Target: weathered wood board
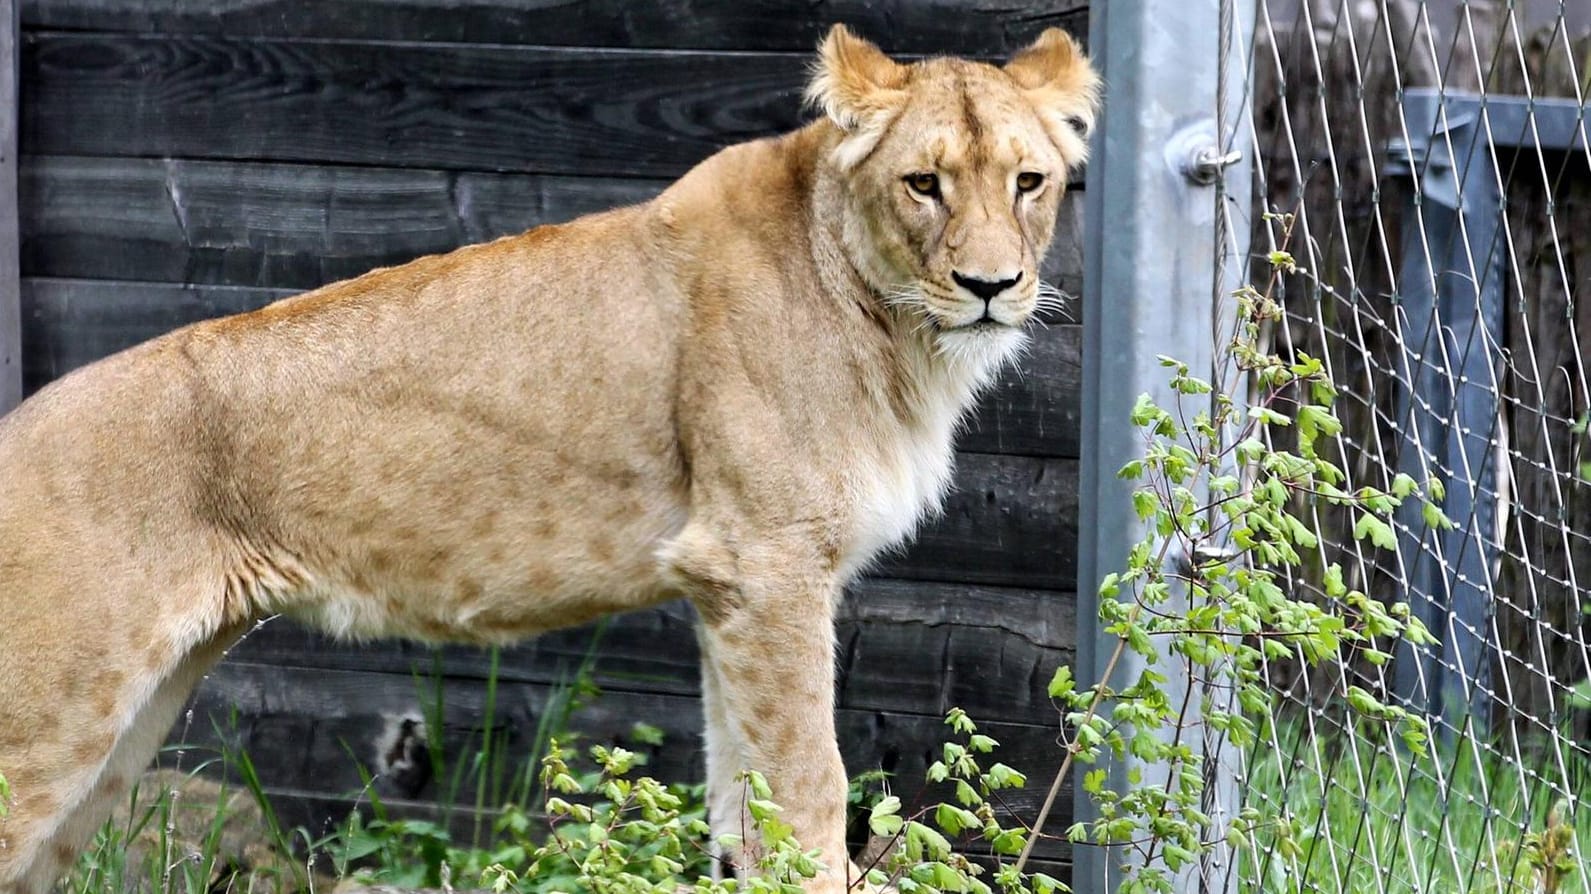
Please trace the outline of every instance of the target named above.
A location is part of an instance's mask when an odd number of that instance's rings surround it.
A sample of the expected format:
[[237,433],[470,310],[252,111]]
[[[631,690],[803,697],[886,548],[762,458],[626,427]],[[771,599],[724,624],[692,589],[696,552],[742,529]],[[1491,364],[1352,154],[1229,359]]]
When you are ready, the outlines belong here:
[[[370,797],[443,800],[472,805],[483,781],[485,803],[495,803],[510,794],[514,774],[532,760],[543,744],[537,732],[566,723],[583,744],[622,744],[647,756],[646,772],[663,779],[700,779],[702,758],[700,705],[695,696],[613,690],[577,703],[563,720],[568,688],[541,683],[498,682],[489,704],[485,688],[444,683],[439,690],[427,676],[342,670],[231,660],[205,678],[188,720],[180,721],[174,735],[163,764],[188,768],[223,761],[226,750],[245,752],[270,786],[339,796],[325,813],[309,818],[316,829],[345,815],[350,803],[369,803]],[[841,707],[835,720],[849,774],[881,769],[891,775],[890,789],[910,806],[950,797],[947,790],[924,783],[926,766],[940,756],[939,744],[953,737],[939,716]],[[1002,794],[1005,808],[1017,816],[1033,817],[1064,752],[1057,745],[1058,725],[987,722],[978,727],[1002,743],[996,758],[1029,774],[1031,784]],[[489,718],[493,749],[500,749],[504,764],[478,776],[468,772],[469,761],[481,749]],[[633,735],[641,720],[663,732],[662,746],[639,743]],[[1045,842],[1042,854],[1053,859],[1067,852],[1061,841]],[[418,724],[424,724],[424,753],[412,745]],[[441,751],[443,774],[432,770],[430,749]]]
[[[651,198],[669,184],[668,179],[502,174],[365,167],[64,156],[29,156],[22,172],[20,203],[24,273],[31,276],[239,285],[307,289],[414,258]],[[1081,200],[1064,204],[1057,237],[1041,269],[1044,279],[1075,295],[1081,291]],[[1050,320],[1078,322],[1075,305]]]
[[[1075,636],[1074,595],[1068,593],[869,579],[853,584],[839,614],[836,659],[840,674],[838,702],[847,707],[938,715],[959,706],[976,718],[1028,724],[1051,723],[1057,715],[1044,690],[1058,661],[1070,661]],[[593,681],[607,691],[697,693],[699,685],[693,611],[684,603],[671,603],[657,609],[618,616],[603,623],[549,633],[503,652],[497,674],[501,681],[552,684],[570,680],[588,661]],[[414,643],[339,644],[287,620],[276,620],[255,631],[231,652],[234,659],[257,663],[398,674],[438,672],[450,680],[486,681],[491,669],[487,651],[455,646],[436,651]]]
[[215,37],[25,32],[22,47],[23,151],[36,153],[320,162],[429,168],[671,178],[725,145],[789,131],[802,123],[801,99],[811,52],[714,54],[683,51],[297,41]]
[[521,0],[407,0],[383,2],[375,15],[369,0],[206,0],[29,0],[23,4],[25,25],[40,29],[398,41],[634,47],[707,50],[810,50],[832,22],[843,22],[898,53],[956,53],[964,55],[1001,55],[1019,48],[1047,27],[1062,27],[1086,37],[1087,0],[1033,0],[1017,4],[1002,0],[830,0],[817,9],[810,3],[781,0],[691,0],[667,3],[630,0],[567,0],[555,3],[528,3]]

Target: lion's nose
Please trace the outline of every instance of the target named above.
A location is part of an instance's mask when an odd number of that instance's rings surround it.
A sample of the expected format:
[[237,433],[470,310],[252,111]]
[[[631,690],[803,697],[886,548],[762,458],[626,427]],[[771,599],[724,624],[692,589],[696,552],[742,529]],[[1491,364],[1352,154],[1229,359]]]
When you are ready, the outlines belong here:
[[966,276],[957,271],[953,271],[952,275],[955,282],[983,301],[988,302],[998,295],[1019,283],[1024,275],[1020,271],[1013,277],[1007,279],[995,280]]

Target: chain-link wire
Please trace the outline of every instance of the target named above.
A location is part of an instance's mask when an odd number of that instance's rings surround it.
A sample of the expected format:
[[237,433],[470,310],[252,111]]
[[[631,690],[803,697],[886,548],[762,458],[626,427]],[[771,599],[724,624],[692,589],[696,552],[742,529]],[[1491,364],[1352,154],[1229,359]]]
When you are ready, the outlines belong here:
[[[1323,568],[1340,562],[1352,589],[1408,603],[1441,642],[1428,650],[1402,650],[1387,663],[1361,651],[1327,668],[1277,661],[1269,669],[1282,708],[1259,746],[1229,758],[1243,803],[1277,819],[1255,829],[1231,866],[1239,890],[1259,892],[1591,892],[1591,681],[1591,387],[1591,155],[1586,98],[1591,82],[1591,3],[1440,0],[1257,0],[1253,33],[1236,35],[1238,75],[1223,78],[1225,118],[1238,118],[1254,148],[1254,209],[1223,208],[1226,238],[1246,228],[1255,259],[1285,248],[1301,268],[1281,283],[1285,315],[1265,336],[1277,354],[1321,358],[1337,384],[1345,487],[1392,489],[1399,474],[1444,485],[1452,530],[1428,525],[1418,510],[1396,516],[1397,552],[1361,545],[1349,516],[1326,507],[1312,513],[1322,562],[1292,575],[1291,587],[1327,601]],[[1432,720],[1432,746],[1423,756],[1347,703],[1351,686],[1418,710]],[[1262,283],[1270,269],[1257,259],[1250,276]],[[1229,114],[1241,102],[1252,117]]]

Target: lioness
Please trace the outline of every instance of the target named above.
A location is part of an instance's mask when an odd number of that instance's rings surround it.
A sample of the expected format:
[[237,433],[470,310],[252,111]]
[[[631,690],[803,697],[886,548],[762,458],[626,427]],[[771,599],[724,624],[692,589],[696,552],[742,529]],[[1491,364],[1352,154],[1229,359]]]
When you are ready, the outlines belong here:
[[903,541],[949,482],[954,429],[976,393],[1019,348],[1042,291],[1037,272],[1094,112],[1097,78],[1071,38],[1052,29],[1002,67],[945,57],[900,65],[837,25],[822,42],[808,97],[825,114],[796,133],[724,149],[652,201],[382,270],[240,315],[192,325],[63,377],[0,421],[0,768],[15,796],[0,826],[0,891],[36,894],[48,888],[151,756],[199,676],[259,617],[282,612],[343,636],[498,643],[683,596],[699,610],[711,820],[724,831],[741,831],[741,769],[761,769],[801,842],[820,849],[828,868],[809,888],[839,892],[852,874],[843,839],[846,780],[833,730],[832,612],[843,585],[883,549]]

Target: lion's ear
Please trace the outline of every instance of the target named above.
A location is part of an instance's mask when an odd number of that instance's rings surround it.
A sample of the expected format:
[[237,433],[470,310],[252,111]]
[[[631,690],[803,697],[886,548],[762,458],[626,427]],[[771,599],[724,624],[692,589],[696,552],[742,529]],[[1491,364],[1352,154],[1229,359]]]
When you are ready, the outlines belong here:
[[890,59],[874,44],[851,33],[844,25],[835,24],[820,44],[812,78],[806,92],[808,102],[819,108],[842,129],[855,136],[875,127],[882,131],[879,121],[898,108],[904,98],[903,88],[908,76],[908,69]]
[[1040,114],[1045,126],[1051,137],[1074,165],[1084,160],[1087,135],[1093,126],[1098,104],[1099,79],[1083,51],[1071,36],[1059,28],[1051,28],[1044,31],[1031,45],[1017,53],[1004,67],[1005,72],[1021,87]]

